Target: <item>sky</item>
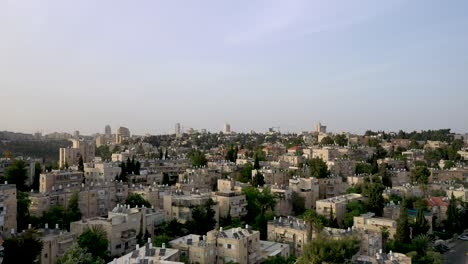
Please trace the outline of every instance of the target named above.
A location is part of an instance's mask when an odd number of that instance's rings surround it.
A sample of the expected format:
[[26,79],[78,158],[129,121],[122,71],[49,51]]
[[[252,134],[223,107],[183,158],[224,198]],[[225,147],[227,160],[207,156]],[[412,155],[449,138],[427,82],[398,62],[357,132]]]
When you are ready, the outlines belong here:
[[311,0],[265,1],[247,0],[229,1],[209,0],[191,1],[53,0],[0,0],[0,130],[28,132],[79,131],[83,134],[103,133],[106,123],[114,130],[119,126],[128,127],[132,133],[143,134],[174,133],[174,123],[181,123],[182,127],[220,131],[227,121],[234,131],[264,131],[271,127],[280,127],[282,132],[310,131],[318,121],[328,126],[329,131],[338,132],[345,131],[361,133],[368,129],[393,131],[450,128],[456,132],[468,132],[468,1],[403,0],[315,1]]

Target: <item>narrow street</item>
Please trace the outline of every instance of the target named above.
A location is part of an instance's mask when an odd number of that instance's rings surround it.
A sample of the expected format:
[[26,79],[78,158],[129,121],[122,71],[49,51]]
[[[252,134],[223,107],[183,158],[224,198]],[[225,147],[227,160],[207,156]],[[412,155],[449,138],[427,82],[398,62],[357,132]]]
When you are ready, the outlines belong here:
[[444,257],[445,263],[454,264],[468,264],[468,253],[468,241],[465,241],[457,239],[457,240],[454,244],[456,245],[448,251],[448,252],[444,254]]

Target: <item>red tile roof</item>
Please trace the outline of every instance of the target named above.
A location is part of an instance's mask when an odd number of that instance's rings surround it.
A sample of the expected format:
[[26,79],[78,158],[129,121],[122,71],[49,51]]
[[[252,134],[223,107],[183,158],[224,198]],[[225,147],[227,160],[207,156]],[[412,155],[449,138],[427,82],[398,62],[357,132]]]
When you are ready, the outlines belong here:
[[441,197],[430,197],[425,199],[427,200],[429,206],[433,207],[436,206],[448,206],[448,203],[444,201]]

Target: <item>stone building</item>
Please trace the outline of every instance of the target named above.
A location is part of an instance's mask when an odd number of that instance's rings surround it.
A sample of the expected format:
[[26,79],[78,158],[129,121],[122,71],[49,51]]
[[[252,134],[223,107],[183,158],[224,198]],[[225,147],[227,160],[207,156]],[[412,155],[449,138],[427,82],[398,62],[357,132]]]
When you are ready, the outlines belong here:
[[110,212],[107,218],[99,217],[84,219],[76,222],[72,222],[69,230],[78,236],[90,228],[99,227],[106,231],[107,239],[109,243],[108,249],[111,256],[120,256],[131,252],[136,247],[138,234],[142,232],[142,211],[137,208],[131,208],[127,206],[120,205]]
[[223,231],[222,228],[208,232],[206,236],[190,235],[173,240],[170,243],[171,247],[181,250],[181,254],[189,257],[189,263],[214,263],[218,264],[231,263],[247,264],[248,263],[261,263],[269,257],[281,256],[287,258],[290,254],[290,248],[288,244],[260,240],[260,231],[252,230],[247,226],[245,229],[241,228],[234,228]]
[[115,259],[107,264],[140,264],[144,263],[153,264],[183,264],[183,262],[179,262],[179,250],[170,248],[166,248],[165,244],[162,245],[162,247],[153,247],[150,238],[148,241],[142,248],[137,244],[135,250],[125,255]]
[[41,236],[40,238],[43,244],[43,247],[41,253],[41,264],[55,264],[57,259],[62,256],[66,253],[67,249],[71,247],[75,241],[76,235],[68,231],[59,229],[57,224],[54,229],[46,227],[47,228],[38,230],[38,232]]
[[218,190],[214,196],[219,206],[219,217],[226,217],[229,215],[232,217],[241,217],[247,215],[247,201],[245,195],[244,195],[237,191],[235,191],[235,180],[226,180],[218,179]]
[[302,255],[305,244],[311,239],[312,231],[309,225],[302,220],[293,217],[287,216],[289,217],[280,217],[268,222],[268,240],[282,243],[286,243],[290,245],[291,253],[294,253],[294,255],[298,256]]
[[340,223],[343,221],[346,210],[346,206],[349,202],[354,201],[361,200],[365,199],[360,194],[350,193],[352,194],[347,194],[326,199],[316,201],[316,210],[318,214],[328,217],[332,214],[334,218],[336,218],[337,222]]
[[[201,193],[196,190],[187,194],[180,190],[175,190],[172,194],[168,194],[164,196],[164,205],[165,217],[166,221],[171,221],[169,220],[175,219],[181,223],[185,223],[190,220],[192,220],[192,210],[197,206],[204,206],[211,198],[211,193]],[[211,207],[215,212],[215,219],[218,224],[219,222],[219,205],[215,202]]]
[[61,189],[70,188],[74,189],[79,188],[83,182],[83,173],[79,171],[63,170],[56,170],[40,174],[39,187],[39,193],[48,193],[52,191]]
[[16,185],[12,184],[7,184],[5,181],[5,184],[0,184],[0,233],[2,237],[7,237],[13,232],[11,231],[17,232],[17,204],[16,193],[17,195]]

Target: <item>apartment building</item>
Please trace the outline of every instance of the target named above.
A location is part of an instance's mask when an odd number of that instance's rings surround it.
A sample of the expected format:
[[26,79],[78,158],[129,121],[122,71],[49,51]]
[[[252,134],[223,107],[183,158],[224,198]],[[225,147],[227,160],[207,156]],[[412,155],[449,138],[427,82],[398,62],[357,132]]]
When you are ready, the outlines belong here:
[[119,204],[123,204],[127,198],[129,193],[127,184],[120,182],[106,182],[103,184],[99,183],[95,184],[93,183],[84,185],[80,191],[79,196],[79,202],[80,208],[83,218],[88,218],[98,216],[105,216],[111,210]]
[[325,199],[316,201],[316,210],[318,214],[328,217],[332,214],[336,218],[338,223],[340,223],[343,221],[346,210],[346,206],[349,202],[353,201],[364,200],[363,196],[359,194],[351,193],[352,194],[347,194],[330,198]]
[[181,254],[188,256],[191,263],[214,263],[218,264],[231,263],[247,264],[248,263],[261,263],[269,257],[281,256],[287,258],[290,254],[290,249],[288,244],[260,240],[260,231],[251,230],[247,225],[246,228],[234,228],[223,231],[222,228],[208,232],[206,236],[190,235],[173,240],[170,243],[171,247],[181,250]]
[[76,237],[74,233],[59,229],[57,224],[54,229],[46,227],[47,228],[38,230],[38,232],[41,236],[40,237],[41,242],[42,240],[43,245],[40,257],[41,259],[40,264],[55,264],[57,259],[62,256],[66,253],[67,249],[71,247],[75,241]]
[[452,188],[446,191],[447,195],[450,199],[453,193],[454,197],[459,198],[464,202],[468,202],[468,189],[466,189],[462,187],[463,188],[455,189]]
[[279,156],[279,161],[282,161],[286,163],[290,166],[292,167],[296,167],[300,165],[299,164],[304,162],[304,158],[300,155],[292,154],[293,153],[289,153]]
[[151,240],[152,239],[148,239],[148,241],[142,248],[137,244],[135,250],[108,263],[109,264],[140,264],[145,263],[150,264],[183,264],[183,262],[179,262],[179,250],[170,248],[166,248],[165,244],[162,245],[162,247],[153,247]]
[[0,235],[7,237],[12,233],[12,231],[17,232],[17,201],[16,196],[17,192],[15,184],[9,184],[8,185],[6,181],[5,184],[0,184]]
[[396,232],[396,228],[397,224],[396,221],[388,218],[376,217],[374,213],[368,212],[370,213],[363,214],[359,216],[355,216],[353,219],[353,226],[358,230],[369,230],[377,232],[381,232],[382,228],[388,229],[390,239],[393,239],[393,237]]
[[108,249],[111,256],[120,256],[131,252],[136,247],[137,241],[137,236],[141,230],[141,211],[136,208],[129,208],[129,206],[125,206],[119,205],[116,211],[110,212],[107,218],[99,217],[84,219],[76,222],[72,222],[69,230],[78,236],[90,228],[99,226],[105,230],[109,244]]
[[344,194],[346,189],[346,185],[343,182],[341,177],[330,177],[332,178],[327,178],[315,179],[318,181],[319,189],[319,198],[322,199],[334,197]]
[[30,193],[29,196],[31,202],[29,211],[31,215],[41,217],[43,213],[49,211],[50,207],[58,205],[67,208],[70,199],[74,193],[78,193],[80,210],[84,218],[87,218],[106,215],[108,211],[112,210],[118,203],[124,203],[128,195],[128,185],[120,182],[104,182],[103,184],[99,183],[81,184],[78,186],[62,186],[62,188],[52,188],[52,190],[48,192]]
[[443,221],[447,219],[448,199],[449,198],[443,197],[427,197],[426,200],[428,208],[431,210],[433,216],[435,216],[435,220],[437,225],[440,225]]
[[245,195],[241,194],[241,192],[235,190],[235,182],[233,179],[231,180],[218,179],[217,182],[218,190],[215,194],[214,197],[217,202],[219,206],[219,217],[226,217],[229,215],[232,217],[241,217],[247,215],[247,201]]
[[147,200],[150,204],[156,208],[163,208],[164,195],[168,194],[171,192],[171,188],[168,186],[157,185],[154,183],[151,185],[141,185],[132,184],[132,186],[130,186],[128,190],[129,194],[138,194],[140,195]]
[[336,160],[328,161],[327,163],[328,167],[330,170],[331,174],[339,176],[343,176],[345,177],[350,176],[355,174],[356,163],[358,163],[354,160],[342,159],[334,159]]
[[124,127],[121,127],[117,128],[115,136],[115,142],[116,144],[120,144],[124,141],[129,139],[130,137],[130,130],[128,128]]
[[87,182],[103,182],[107,181],[110,182],[114,180],[118,176],[121,174],[121,167],[119,167],[117,163],[97,162],[92,162],[84,164],[84,176]]
[[207,236],[205,235],[203,236],[191,234],[186,236],[178,238],[169,242],[171,248],[177,249],[180,251],[180,255],[189,259],[190,263],[217,263],[217,250],[216,243],[212,241],[210,242],[207,241]]
[[429,183],[442,182],[446,182],[456,180],[456,179],[460,181],[467,181],[468,177],[468,169],[462,168],[463,169],[458,168],[454,168],[456,169],[445,170],[441,170],[431,169],[431,174],[429,178]]
[[[211,198],[211,193],[201,193],[197,190],[192,191],[194,192],[186,193],[177,189],[171,194],[164,195],[163,207],[164,207],[166,221],[171,221],[169,220],[175,219],[181,223],[185,223],[192,219],[192,210],[197,206],[204,206]],[[216,203],[210,207],[215,211],[215,219],[218,224],[219,222],[219,204],[215,202]]]
[[72,147],[64,148],[59,148],[59,166],[62,168],[66,166],[66,165],[70,166],[77,165],[79,160],[80,156],[82,157],[84,162],[91,162],[95,157],[95,142],[89,142],[81,140],[75,139],[71,139],[72,143],[73,143]]
[[312,156],[312,158],[321,158],[324,162],[332,161],[339,157],[339,152],[336,148],[332,147],[325,147],[321,148],[313,149]]
[[287,185],[290,178],[290,177],[287,172],[287,170],[276,168],[269,167],[265,167],[261,169],[257,171],[258,170],[253,170],[252,173],[252,177],[256,175],[256,173],[260,172],[264,177],[265,184],[269,184],[271,185],[275,184],[282,185]]
[[319,181],[315,178],[306,178],[292,177],[294,178],[289,180],[289,188],[294,192],[304,199],[304,207],[310,209],[315,208],[316,201],[319,199]]
[[283,243],[289,244],[291,251],[294,255],[299,256],[303,254],[303,250],[306,243],[311,240],[312,231],[309,225],[302,220],[293,217],[287,216],[289,217],[275,217],[273,221],[269,221],[267,229],[268,231],[268,240]]
[[292,215],[292,209],[293,211],[292,202],[292,191],[288,186],[284,185],[273,185],[269,187],[272,194],[276,201],[275,210],[274,210],[276,215],[284,215],[282,216]]
[[75,189],[79,188],[83,182],[84,178],[83,173],[79,171],[63,170],[56,170],[40,174],[39,187],[39,193],[47,193],[52,191],[57,190],[68,188]]
[[212,186],[216,183],[217,179],[221,177],[221,174],[216,171],[217,170],[206,168],[199,168],[195,169],[188,169],[183,173],[179,174],[178,178],[178,182],[182,182],[187,181],[191,183],[194,187],[199,189],[204,188]]
[[411,257],[405,255],[405,254],[393,252],[391,251],[387,253],[380,251],[374,255],[370,256],[371,255],[361,255],[356,258],[357,263],[379,264],[410,264],[413,262],[412,261]]

